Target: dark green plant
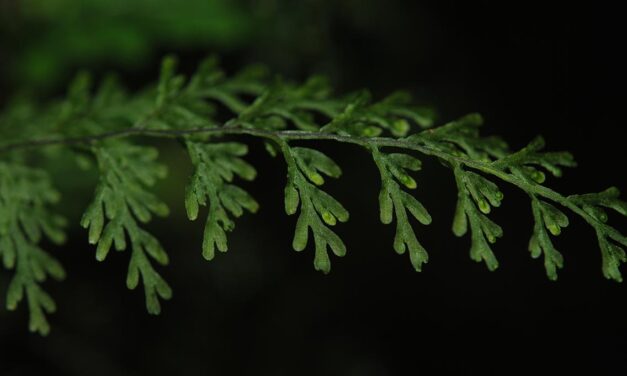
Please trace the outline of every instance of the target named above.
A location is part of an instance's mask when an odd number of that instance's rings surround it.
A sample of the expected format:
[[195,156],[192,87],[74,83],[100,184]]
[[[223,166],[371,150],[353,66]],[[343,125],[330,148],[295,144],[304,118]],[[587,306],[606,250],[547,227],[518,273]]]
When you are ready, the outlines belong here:
[[[165,58],[158,85],[135,94],[127,94],[114,79],[107,79],[94,91],[88,75],[80,74],[73,83],[65,100],[40,107],[18,101],[8,107],[0,119],[0,252],[5,268],[15,271],[7,293],[7,307],[12,310],[25,297],[30,310],[30,329],[45,335],[50,330],[45,314],[55,311],[55,304],[40,286],[47,276],[62,280],[64,273],[62,266],[38,246],[44,236],[57,243],[63,242],[65,220],[53,212],[53,205],[59,198],[45,170],[36,166],[40,154],[51,158],[56,153],[72,153],[84,168],[98,168],[100,178],[92,200],[80,223],[88,230],[90,243],[96,245],[96,259],[103,261],[111,249],[131,251],[126,285],[134,290],[142,279],[148,313],[159,314],[161,299],[168,300],[173,292],[154,266],[168,264],[168,257],[157,239],[141,227],[155,216],[168,216],[168,207],[150,190],[154,183],[165,176],[166,168],[157,161],[157,150],[136,140],[159,137],[177,139],[187,151],[194,169],[189,181],[184,202],[190,221],[198,218],[201,206],[208,206],[202,253],[207,260],[228,249],[227,233],[233,230],[237,216],[256,211],[259,203],[237,184],[238,179],[254,180],[256,169],[243,159],[248,146],[222,137],[244,135],[262,138],[271,154],[282,156],[288,166],[284,208],[288,215],[298,215],[292,248],[300,252],[313,243],[315,269],[328,274],[331,267],[329,250],[338,257],[347,253],[345,244],[332,228],[339,222],[346,222],[350,215],[343,205],[322,189],[326,178],[339,178],[342,169],[330,158],[316,149],[292,146],[292,141],[333,141],[358,145],[370,154],[381,175],[380,218],[384,224],[397,223],[393,247],[398,254],[407,252],[415,270],[420,271],[429,256],[413,230],[413,218],[425,226],[433,220],[424,205],[407,192],[418,187],[411,173],[421,169],[421,161],[409,154],[414,152],[436,158],[453,172],[459,193],[452,229],[455,236],[471,235],[470,258],[485,263],[491,271],[499,266],[491,247],[504,231],[487,216],[505,198],[492,179],[515,185],[529,195],[534,223],[529,249],[533,258],[543,257],[548,278],[554,280],[563,264],[562,255],[554,248],[551,238],[569,224],[563,208],[579,216],[595,229],[602,254],[602,272],[607,279],[622,280],[618,265],[626,261],[627,238],[607,223],[607,207],[627,216],[627,205],[614,187],[599,193],[564,196],[543,185],[546,172],[559,177],[562,167],[576,166],[569,152],[543,152],[544,142],[540,137],[518,151],[510,152],[505,142],[496,137],[481,137],[478,131],[483,119],[475,113],[433,129],[433,116],[428,109],[413,106],[407,93],[396,93],[374,102],[366,92],[334,96],[325,80],[317,76],[299,85],[268,77],[264,69],[254,66],[228,78],[219,68],[215,59],[206,60],[189,80],[176,73],[174,58]],[[220,121],[216,110],[221,107],[233,113],[231,119]]]
[[127,68],[140,68],[143,62],[151,59],[159,48],[167,47],[171,48],[198,49],[217,48],[229,50],[248,44],[254,34],[255,21],[252,12],[247,12],[242,3],[228,0],[185,0],[172,7],[169,0],[137,0],[133,1],[117,0],[24,0],[10,2],[5,7],[0,1],[0,51],[5,53],[0,69],[8,69],[4,73],[6,77],[19,80],[20,89],[35,89],[39,92],[58,86],[75,67],[86,66],[112,65]]

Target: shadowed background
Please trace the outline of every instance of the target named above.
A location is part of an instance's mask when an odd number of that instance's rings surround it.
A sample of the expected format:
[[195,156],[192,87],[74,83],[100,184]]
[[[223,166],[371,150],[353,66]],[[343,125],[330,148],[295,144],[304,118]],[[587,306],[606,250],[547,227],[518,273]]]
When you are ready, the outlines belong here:
[[[256,182],[243,184],[261,204],[260,213],[242,217],[230,237],[229,251],[208,263],[201,258],[203,220],[188,222],[183,209],[184,185],[191,170],[187,157],[173,142],[159,142],[171,174],[157,189],[172,210],[171,217],[154,221],[149,227],[170,253],[170,266],[160,269],[175,291],[158,318],[146,314],[141,290],[129,292],[124,284],[129,252],[111,254],[105,263],[97,263],[78,221],[91,196],[90,188],[76,193],[74,186],[94,187],[95,175],[82,172],[54,175],[60,186],[67,189],[63,204],[71,222],[68,245],[52,249],[69,272],[66,282],[45,284],[58,303],[58,312],[50,317],[53,331],[46,339],[28,333],[24,303],[16,314],[0,308],[0,375],[188,375],[408,375],[450,372],[461,374],[496,374],[593,369],[595,374],[624,373],[627,336],[626,286],[605,280],[600,271],[600,257],[593,230],[571,215],[571,226],[554,242],[566,259],[557,283],[547,281],[541,260],[532,260],[526,248],[533,222],[526,195],[499,182],[507,198],[492,217],[504,228],[505,236],[493,247],[501,266],[493,273],[468,258],[469,238],[456,239],[449,230],[457,194],[451,172],[426,157],[415,194],[433,215],[433,225],[415,227],[431,258],[421,274],[413,272],[407,255],[397,256],[392,249],[393,227],[378,223],[377,197],[380,180],[367,152],[351,146],[320,143],[320,148],[336,159],[345,172],[340,180],[327,183],[327,189],[351,211],[351,221],[336,227],[349,249],[345,259],[332,258],[332,273],[326,277],[314,271],[312,248],[298,254],[290,249],[295,218],[284,216],[282,199],[285,172],[282,160],[269,157],[257,140],[248,139],[252,151],[248,158],[260,171]],[[114,69],[132,89],[156,81],[160,58],[168,52],[179,55],[183,70],[190,73],[201,58],[214,52],[221,56],[225,70],[232,72],[250,63],[263,62],[276,72],[299,81],[316,72],[328,75],[339,93],[368,87],[378,99],[396,89],[409,89],[419,102],[435,106],[441,124],[470,112],[481,112],[486,120],[484,134],[502,134],[514,149],[543,133],[551,150],[571,150],[580,166],[548,184],[565,193],[598,191],[612,185],[627,189],[624,163],[627,159],[618,91],[625,83],[617,6],[597,2],[588,10],[529,2],[514,5],[493,1],[306,0],[210,1],[153,1],[90,0],[20,1],[0,0],[0,104],[20,92],[43,100],[63,95],[67,81],[82,67],[99,77]],[[614,216],[610,218],[624,233],[627,221]],[[0,285],[4,295],[9,273],[2,270]]]

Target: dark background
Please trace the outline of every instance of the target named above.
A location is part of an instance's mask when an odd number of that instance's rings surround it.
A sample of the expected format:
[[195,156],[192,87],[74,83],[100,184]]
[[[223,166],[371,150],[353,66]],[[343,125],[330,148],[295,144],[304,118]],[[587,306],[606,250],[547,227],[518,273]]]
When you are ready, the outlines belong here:
[[[124,286],[128,253],[114,254],[104,263],[96,263],[75,214],[67,246],[51,249],[65,264],[69,277],[62,283],[46,283],[60,309],[50,317],[53,330],[46,339],[27,333],[27,314],[23,305],[17,314],[0,310],[0,375],[175,375],[373,375],[546,373],[584,370],[599,374],[626,374],[627,338],[626,286],[603,279],[600,255],[593,230],[571,215],[571,226],[554,242],[566,259],[557,283],[547,280],[541,260],[532,260],[526,250],[533,220],[524,194],[500,183],[507,199],[493,216],[506,232],[494,248],[501,266],[493,273],[468,258],[469,238],[456,239],[449,230],[457,192],[450,172],[426,158],[416,195],[433,214],[434,224],[415,228],[431,259],[421,274],[413,272],[407,256],[397,256],[392,249],[393,227],[378,224],[377,194],[379,187],[377,172],[362,150],[343,145],[320,144],[345,170],[343,177],[327,187],[351,212],[351,221],[336,228],[348,246],[348,256],[332,260],[332,273],[326,277],[312,270],[312,249],[299,254],[290,249],[294,218],[282,215],[282,193],[285,175],[281,161],[271,159],[253,139],[251,160],[261,171],[256,182],[246,185],[263,207],[257,215],[242,218],[230,238],[230,251],[207,264],[199,255],[203,222],[188,223],[182,210],[183,183],[190,169],[181,151],[165,148],[165,158],[172,172],[163,189],[173,215],[150,225],[171,255],[171,265],[161,270],[176,294],[157,318],[145,314],[141,290],[129,292]],[[126,60],[122,51],[71,54],[51,59],[58,67],[40,76],[24,69],[25,51],[42,49],[51,55],[59,51],[41,42],[60,20],[31,23],[19,10],[19,2],[1,1],[4,20],[0,40],[1,100],[24,88],[45,99],[63,93],[63,83],[82,65],[98,73],[115,68],[133,88],[155,80],[160,55],[175,51],[189,71],[202,55],[218,52],[230,72],[251,62],[265,62],[275,71],[299,80],[313,73],[329,74],[340,93],[368,86],[378,98],[396,88],[410,89],[420,102],[435,105],[442,123],[476,110],[486,117],[485,133],[503,135],[515,149],[543,133],[551,150],[571,150],[580,166],[548,184],[565,193],[599,191],[613,184],[627,190],[623,103],[625,80],[624,37],[618,4],[594,2],[580,8],[548,2],[454,1],[233,1],[230,27],[216,28],[218,37],[205,39],[165,38],[155,28],[137,31],[147,35],[140,53],[130,48]],[[89,192],[66,198],[66,205],[86,205]],[[138,24],[112,15],[109,22],[119,25]],[[611,217],[618,229],[627,229],[625,218]],[[3,290],[9,274],[3,271],[1,280]],[[51,40],[52,46],[64,46],[63,41]],[[136,16],[150,18],[150,9]]]

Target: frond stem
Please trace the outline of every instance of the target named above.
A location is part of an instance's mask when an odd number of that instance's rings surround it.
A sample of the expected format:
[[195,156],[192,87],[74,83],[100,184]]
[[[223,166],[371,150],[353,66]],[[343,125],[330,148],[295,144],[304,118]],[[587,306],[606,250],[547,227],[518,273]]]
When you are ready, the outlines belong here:
[[416,151],[422,154],[435,157],[453,164],[457,163],[473,169],[496,177],[519,188],[527,193],[546,198],[567,208],[580,216],[597,230],[602,224],[574,203],[567,197],[551,189],[541,185],[532,184],[500,169],[490,162],[476,161],[458,156],[420,144],[417,140],[396,139],[385,137],[361,137],[318,132],[314,132],[291,130],[273,131],[240,127],[195,128],[174,130],[149,129],[136,127],[117,131],[106,132],[94,135],[78,137],[43,139],[12,143],[0,146],[0,154],[21,149],[28,149],[47,146],[85,144],[117,138],[122,138],[134,136],[141,136],[165,138],[178,138],[190,135],[246,135],[268,139],[276,142],[280,140],[327,140],[358,145],[370,150],[374,147],[392,147]]

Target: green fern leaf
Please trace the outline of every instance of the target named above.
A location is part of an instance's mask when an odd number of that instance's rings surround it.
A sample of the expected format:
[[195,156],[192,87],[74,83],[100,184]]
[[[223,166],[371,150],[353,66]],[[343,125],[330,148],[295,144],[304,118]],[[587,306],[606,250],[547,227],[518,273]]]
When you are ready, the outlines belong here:
[[346,253],[346,246],[338,235],[328,227],[336,225],[337,221],[346,222],[349,218],[349,213],[336,199],[316,187],[325,183],[321,173],[331,177],[338,177],[342,174],[340,168],[328,157],[322,153],[313,149],[297,148],[290,148],[286,143],[282,143],[282,149],[288,162],[288,180],[285,190],[285,208],[288,215],[296,214],[300,205],[300,213],[297,221],[294,238],[292,243],[294,250],[301,251],[306,248],[309,237],[309,229],[312,233],[315,245],[314,268],[326,274],[330,272],[331,266],[327,250],[327,245],[337,257],[343,257]]
[[187,145],[190,156],[195,169],[186,191],[185,206],[190,220],[194,220],[198,217],[199,206],[209,205],[209,213],[205,228],[203,246],[203,257],[208,260],[213,259],[216,247],[220,252],[226,252],[228,248],[227,244],[226,233],[233,230],[234,223],[230,216],[240,217],[245,209],[253,213],[257,211],[259,207],[258,203],[244,190],[230,183],[236,175],[245,180],[253,180],[256,176],[256,169],[240,158],[247,153],[248,149],[246,145],[239,143],[203,143],[188,141]]
[[287,127],[286,122],[290,122],[297,129],[305,131],[317,131],[320,127],[315,120],[314,113],[320,114],[332,119],[340,111],[343,101],[329,98],[331,92],[327,81],[320,77],[313,77],[302,85],[298,85],[277,81],[252,103],[245,111],[241,112],[236,122],[248,127],[264,129],[283,129]]
[[397,224],[396,233],[394,241],[394,248],[397,253],[403,254],[408,248],[411,262],[416,271],[420,271],[423,263],[428,262],[428,255],[423,246],[419,243],[408,219],[407,212],[411,213],[421,224],[426,225],[430,224],[432,220],[430,215],[421,203],[412,196],[402,190],[399,183],[410,189],[416,188],[416,181],[407,174],[404,170],[418,171],[421,167],[421,161],[406,154],[395,153],[387,155],[383,154],[374,146],[372,150],[374,159],[381,175],[382,187],[379,195],[380,217],[382,223],[390,224],[395,215]]
[[486,215],[491,211],[491,207],[499,207],[503,196],[494,183],[475,173],[466,171],[459,165],[454,167],[454,172],[459,192],[458,199],[453,225],[453,232],[457,237],[465,235],[469,224],[471,232],[471,241],[470,258],[478,262],[484,261],[489,270],[494,271],[498,266],[498,262],[489,244],[495,243],[497,238],[501,237],[503,232],[501,227],[489,219]]
[[427,128],[433,125],[435,114],[429,109],[410,105],[412,96],[405,92],[396,92],[376,103],[371,103],[371,95],[365,91],[348,96],[343,111],[336,116],[331,122],[321,129],[325,132],[358,136],[373,137],[378,136],[385,130],[395,137],[405,137],[411,129],[411,125],[408,120],[423,128]]
[[561,234],[561,229],[567,227],[569,223],[568,217],[561,211],[552,205],[548,203],[538,200],[535,196],[531,196],[532,207],[532,211],[535,222],[532,236],[529,243],[529,250],[533,258],[537,258],[544,253],[544,263],[547,275],[550,280],[557,280],[557,269],[563,267],[563,256],[554,247],[547,232],[547,230],[554,236]]
[[575,167],[576,163],[572,155],[567,152],[538,152],[546,146],[543,137],[537,137],[524,148],[517,152],[501,158],[493,163],[494,167],[505,168],[530,182],[535,182],[540,184],[545,181],[545,174],[537,167],[542,167],[556,177],[562,177],[562,167]]
[[167,300],[171,298],[172,292],[167,283],[161,278],[152,265],[148,256],[161,265],[168,264],[168,257],[156,238],[141,228],[138,223],[148,223],[153,215],[168,216],[169,208],[147,189],[166,175],[166,168],[156,162],[157,151],[152,148],[133,145],[121,142],[95,146],[92,149],[97,160],[100,173],[100,178],[94,199],[86,211],[80,224],[89,231],[89,243],[97,245],[96,260],[104,261],[112,246],[118,251],[127,249],[127,236],[130,241],[132,254],[127,277],[127,288],[136,289],[141,274],[144,287],[147,309],[149,313],[158,314],[161,308],[157,297]]
[[620,192],[615,186],[602,191],[603,192],[569,196],[569,199],[572,201],[592,218],[591,223],[595,228],[600,248],[602,252],[602,268],[604,276],[609,279],[613,279],[620,282],[623,279],[618,267],[623,263],[627,261],[627,256],[623,247],[627,247],[627,237],[614,228],[606,224],[608,220],[608,216],[604,208],[612,209],[624,216],[627,216],[627,202],[623,201],[619,199]]
[[[229,77],[220,69],[216,58],[206,59],[189,79],[176,72],[176,58],[168,57],[163,61],[158,84],[130,95],[112,75],[94,91],[90,75],[81,72],[71,84],[66,99],[39,106],[22,100],[12,101],[0,118],[0,255],[5,267],[16,272],[8,290],[7,305],[13,310],[25,296],[30,307],[30,329],[45,334],[49,329],[45,314],[55,310],[54,302],[39,286],[48,275],[59,280],[64,274],[60,264],[37,246],[44,235],[57,243],[63,241],[62,220],[48,209],[58,198],[45,173],[25,165],[38,162],[20,150],[51,145],[68,146],[85,169],[93,165],[84,155],[93,153],[101,176],[93,200],[80,223],[89,230],[89,242],[97,245],[96,258],[103,261],[111,249],[132,249],[126,283],[133,290],[142,281],[149,313],[160,313],[160,299],[169,299],[173,292],[152,264],[167,264],[169,258],[155,237],[140,226],[156,215],[167,216],[168,208],[150,191],[153,184],[165,175],[165,168],[156,161],[157,151],[149,147],[131,144],[129,136],[175,138],[187,149],[194,169],[186,190],[185,205],[189,219],[197,219],[201,206],[209,206],[202,253],[208,260],[228,248],[227,233],[234,228],[235,218],[258,209],[258,203],[236,183],[236,178],[253,181],[257,171],[243,159],[248,146],[221,137],[246,135],[262,139],[270,155],[282,154],[288,167],[284,206],[287,215],[298,215],[292,246],[302,252],[313,236],[315,270],[330,272],[329,248],[338,257],[347,253],[342,239],[330,228],[349,219],[348,210],[321,188],[327,177],[338,178],[343,171],[332,159],[314,148],[290,145],[292,141],[330,141],[356,145],[370,153],[381,175],[380,218],[384,225],[396,221],[394,248],[399,254],[408,251],[413,268],[419,271],[429,258],[410,224],[411,215],[426,226],[432,218],[423,205],[404,189],[414,189],[418,185],[410,173],[421,169],[421,161],[409,154],[414,152],[435,158],[453,170],[458,192],[452,231],[459,237],[471,232],[470,258],[484,262],[491,271],[499,266],[491,247],[504,231],[487,216],[504,198],[495,180],[515,185],[530,197],[535,222],[528,248],[534,258],[543,256],[547,276],[553,280],[564,263],[563,255],[554,248],[550,235],[556,236],[570,224],[565,209],[579,216],[595,229],[601,251],[603,275],[621,282],[620,265],[627,260],[627,237],[608,224],[608,208],[627,216],[627,203],[619,199],[618,189],[611,188],[599,193],[565,196],[543,185],[547,172],[559,178],[563,168],[576,166],[571,153],[543,151],[544,141],[540,136],[514,153],[499,137],[483,137],[479,131],[484,119],[479,114],[471,114],[433,129],[434,111],[413,105],[408,94],[399,92],[377,101],[365,90],[338,97],[324,78],[313,77],[300,85],[277,78],[269,82],[266,70],[255,65]],[[50,148],[45,157],[56,158],[64,148]],[[381,153],[382,148],[394,148],[394,153]]]
[[29,168],[18,163],[8,163],[0,162],[0,257],[5,268],[16,271],[8,287],[6,305],[9,310],[15,310],[25,296],[30,313],[29,330],[45,335],[51,330],[45,315],[56,311],[56,305],[53,299],[42,289],[41,284],[49,277],[59,281],[65,278],[65,271],[59,262],[38,246],[44,235],[54,243],[60,244],[65,241],[64,227],[66,223],[64,218],[51,212],[49,206],[59,201],[59,194],[52,186],[49,178],[45,172]]
[[479,129],[483,124],[483,119],[481,115],[477,114],[469,114],[457,120],[435,128],[427,130],[423,132],[409,136],[407,140],[423,143],[435,149],[457,156],[466,156],[473,160],[484,161],[489,161],[493,158],[497,159],[505,156],[508,152],[508,146],[503,140],[498,137],[481,137],[479,133]]

